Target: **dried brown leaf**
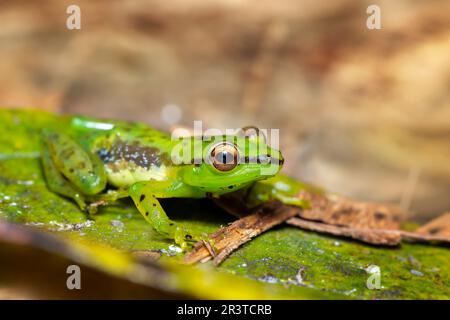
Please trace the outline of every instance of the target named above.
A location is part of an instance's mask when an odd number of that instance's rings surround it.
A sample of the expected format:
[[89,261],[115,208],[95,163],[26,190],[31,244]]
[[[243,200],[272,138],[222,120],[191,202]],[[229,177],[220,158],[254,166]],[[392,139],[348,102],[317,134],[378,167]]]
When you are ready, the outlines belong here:
[[291,225],[307,230],[339,236],[347,237],[367,243],[375,245],[395,246],[400,244],[402,240],[414,242],[435,242],[450,243],[450,237],[448,233],[450,229],[450,213],[445,214],[414,232],[400,231],[400,223],[406,215],[400,208],[392,205],[353,201],[345,198],[332,195],[320,195],[304,191],[298,196],[309,201],[311,205],[309,209],[302,209],[275,202],[266,203],[250,214],[244,215],[249,212],[242,198],[230,196],[216,200],[217,204],[231,214],[242,218],[212,234],[209,242],[200,242],[195,245],[193,250],[185,258],[186,263],[204,262],[212,259],[217,266],[234,250],[257,235],[285,221]]
[[299,216],[304,219],[318,221],[328,224],[363,229],[367,228],[374,229],[388,229],[392,230],[399,229],[399,223],[403,220],[405,213],[399,208],[392,205],[372,203],[354,201],[342,197],[331,195],[319,195],[304,191],[298,196],[311,202],[311,209],[299,210]]
[[342,226],[338,226],[330,224],[323,224],[325,223],[311,221],[295,217],[288,220],[287,223],[294,226],[307,230],[319,232],[339,236],[343,236],[362,241],[371,244],[393,246],[400,244],[402,238],[400,233],[396,232],[392,232],[393,230],[362,228],[358,228]]
[[418,233],[421,234],[426,234],[430,235],[439,236],[450,237],[450,212],[448,212],[443,214],[435,219],[432,220],[415,231]]

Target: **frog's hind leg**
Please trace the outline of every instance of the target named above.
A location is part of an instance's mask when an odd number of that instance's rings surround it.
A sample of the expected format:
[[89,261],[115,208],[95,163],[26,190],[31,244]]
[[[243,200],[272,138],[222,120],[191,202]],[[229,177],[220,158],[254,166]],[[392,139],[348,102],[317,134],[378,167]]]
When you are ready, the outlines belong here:
[[91,154],[84,150],[80,145],[70,138],[62,134],[48,130],[43,132],[42,160],[44,168],[44,172],[50,189],[57,193],[73,198],[80,206],[83,210],[85,208],[83,196],[91,196],[99,193],[106,188],[106,176],[103,165],[96,154]]
[[42,165],[48,188],[53,192],[61,195],[67,197],[71,198],[77,203],[81,210],[84,210],[86,207],[85,200],[82,194],[74,188],[71,185],[62,175],[58,170],[52,160],[48,149],[45,145],[42,149],[41,155]]

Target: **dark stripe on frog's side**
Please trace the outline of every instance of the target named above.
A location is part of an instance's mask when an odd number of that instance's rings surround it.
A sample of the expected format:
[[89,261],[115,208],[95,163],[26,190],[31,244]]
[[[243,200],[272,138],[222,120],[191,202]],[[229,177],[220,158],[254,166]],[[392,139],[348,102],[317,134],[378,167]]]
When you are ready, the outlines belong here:
[[161,166],[163,165],[168,166],[171,164],[170,157],[166,152],[162,152],[158,147],[146,146],[141,145],[139,141],[135,140],[131,141],[124,141],[118,138],[114,140],[109,148],[102,147],[97,150],[97,153],[104,164],[123,162],[124,161],[133,163],[140,167],[148,169],[152,166]]
[[[269,163],[273,163],[277,164],[282,165],[284,164],[284,160],[283,158],[279,158],[273,157],[268,154],[267,154],[257,157],[250,157],[246,156],[239,159],[239,163],[243,163],[248,164],[252,163],[255,164],[260,164],[264,162],[260,160],[262,159],[261,158],[265,159],[269,159]],[[192,159],[191,160],[191,164],[198,165],[202,163],[203,159],[199,158],[194,158]]]

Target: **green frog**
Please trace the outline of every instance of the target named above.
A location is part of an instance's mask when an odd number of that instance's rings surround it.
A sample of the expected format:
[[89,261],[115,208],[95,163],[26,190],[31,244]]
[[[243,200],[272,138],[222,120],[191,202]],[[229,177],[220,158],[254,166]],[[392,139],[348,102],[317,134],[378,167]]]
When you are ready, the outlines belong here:
[[225,194],[243,190],[251,203],[255,203],[275,199],[287,204],[301,207],[305,207],[305,202],[295,196],[295,191],[286,178],[278,175],[284,161],[280,151],[270,147],[263,136],[256,127],[246,127],[233,134],[199,137],[195,136],[176,138],[167,133],[156,130],[143,123],[130,123],[122,121],[107,121],[87,117],[69,116],[61,116],[64,130],[43,129],[41,157],[47,185],[51,191],[74,200],[81,209],[94,213],[98,205],[106,205],[124,197],[130,197],[144,218],[159,234],[172,239],[184,249],[189,242],[196,241],[204,237],[182,227],[168,217],[161,205],[159,200],[163,198],[194,198],[219,197]]

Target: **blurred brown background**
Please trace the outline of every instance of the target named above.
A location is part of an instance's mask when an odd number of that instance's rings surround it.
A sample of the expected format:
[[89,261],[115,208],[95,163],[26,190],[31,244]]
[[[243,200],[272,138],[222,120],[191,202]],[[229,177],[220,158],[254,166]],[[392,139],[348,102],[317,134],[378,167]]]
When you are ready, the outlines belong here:
[[[203,120],[206,127],[231,128],[252,124],[265,128],[281,128],[281,146],[287,159],[285,172],[339,193],[361,199],[393,202],[411,210],[420,221],[450,208],[450,21],[450,0],[411,1],[380,1],[343,0],[337,1],[288,0],[280,1],[256,0],[88,1],[25,1],[0,1],[0,105],[7,107],[32,107],[105,117],[145,121],[160,129],[169,129],[174,125],[192,126],[192,120]],[[372,3],[381,7],[382,30],[366,29],[367,8]],[[66,9],[71,3],[81,7],[81,30],[68,30]]]

